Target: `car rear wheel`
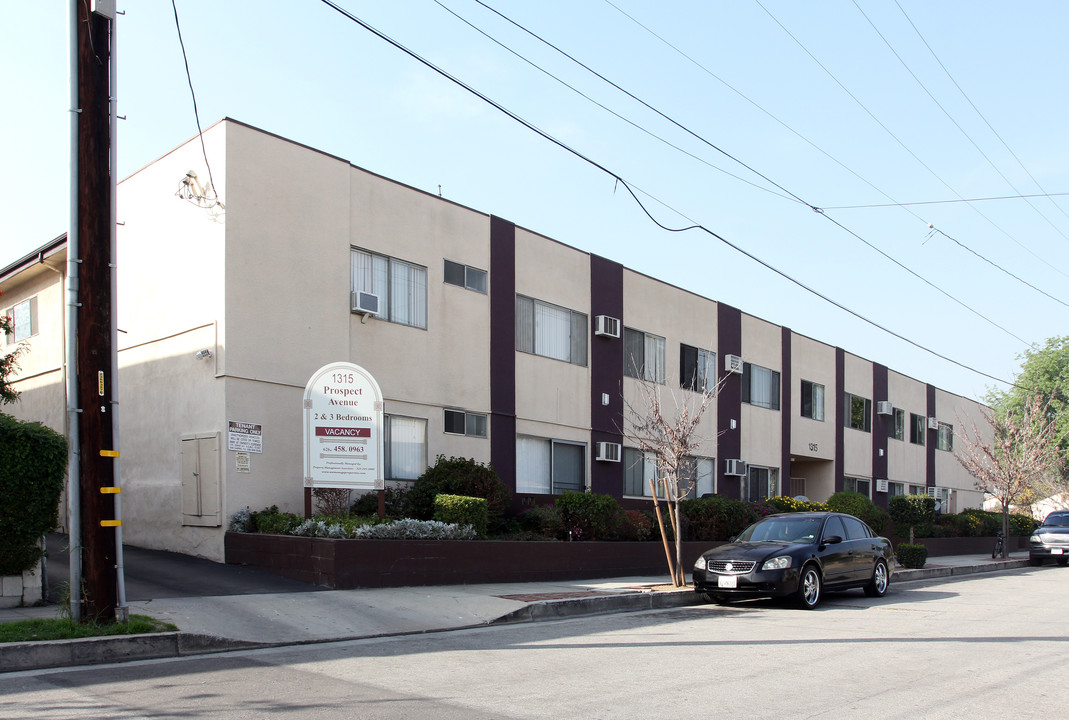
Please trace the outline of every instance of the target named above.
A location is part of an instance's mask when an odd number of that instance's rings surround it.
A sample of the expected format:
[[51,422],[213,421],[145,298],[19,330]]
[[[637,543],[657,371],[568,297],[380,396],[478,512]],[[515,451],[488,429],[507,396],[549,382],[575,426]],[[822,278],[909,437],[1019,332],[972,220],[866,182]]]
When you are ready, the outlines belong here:
[[799,584],[796,594],[796,600],[801,609],[814,609],[820,602],[822,595],[822,582],[819,570],[812,563],[803,567],[799,580]]
[[874,568],[872,577],[869,583],[864,586],[864,591],[867,596],[872,597],[882,597],[886,592],[888,587],[889,579],[887,567],[883,560],[878,560]]

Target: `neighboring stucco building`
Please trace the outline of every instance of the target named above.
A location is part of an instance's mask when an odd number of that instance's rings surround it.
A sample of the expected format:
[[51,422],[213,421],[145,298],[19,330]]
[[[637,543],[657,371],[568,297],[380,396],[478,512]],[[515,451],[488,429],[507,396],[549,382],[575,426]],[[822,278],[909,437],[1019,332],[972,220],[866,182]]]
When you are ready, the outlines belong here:
[[[864,492],[882,506],[893,493],[936,491],[951,510],[980,505],[982,498],[952,455],[953,425],[978,416],[979,405],[872,362],[512,224],[370,173],[343,160],[227,119],[203,134],[222,208],[206,209],[175,196],[190,169],[202,180],[208,177],[198,140],[190,141],[120,183],[118,203],[118,309],[124,536],[127,543],[221,559],[227,517],[241,507],[303,510],[301,396],[311,374],[331,361],[351,361],[372,372],[385,396],[387,478],[411,481],[439,454],[492,462],[521,507],[549,501],[554,493],[588,488],[638,505],[649,494],[643,458],[624,438],[629,408],[642,406],[644,382],[685,400],[704,382],[721,385],[700,431],[707,439],[696,469],[698,492],[755,498],[784,493],[822,500],[844,487]],[[23,401],[3,410],[64,430],[65,240],[60,238],[0,271],[0,311],[14,311],[17,335],[31,343],[16,383]],[[226,445],[229,421],[261,425],[263,449],[246,466]],[[361,292],[378,297],[380,315],[370,317],[353,309]]]

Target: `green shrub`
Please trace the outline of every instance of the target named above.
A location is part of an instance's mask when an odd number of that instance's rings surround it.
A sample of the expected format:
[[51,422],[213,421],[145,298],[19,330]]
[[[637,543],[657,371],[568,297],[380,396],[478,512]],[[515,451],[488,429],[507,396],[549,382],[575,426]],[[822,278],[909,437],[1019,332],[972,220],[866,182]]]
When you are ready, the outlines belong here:
[[645,541],[650,539],[654,533],[653,527],[654,521],[648,514],[640,510],[625,510],[618,529],[619,539],[627,541]]
[[523,531],[540,535],[546,538],[561,538],[564,530],[564,524],[558,509],[553,506],[538,506],[524,511],[519,517],[519,526]]
[[684,538],[697,541],[723,541],[738,534],[744,529],[758,519],[758,515],[748,502],[715,495],[705,498],[684,500],[680,502],[680,512],[684,519]]
[[1034,531],[1036,524],[1031,516],[1019,514],[1011,514],[1009,517],[1009,536],[1029,536]]
[[565,491],[560,497],[556,498],[554,504],[562,520],[565,534],[569,533],[572,540],[604,540],[614,533],[618,524],[621,511],[617,500],[612,496],[587,492],[583,493]]
[[833,494],[827,502],[828,508],[833,511],[851,514],[865,522],[877,535],[881,535],[885,532],[889,519],[888,515],[883,509],[876,506],[868,496],[854,491],[841,491]]
[[899,561],[902,565],[908,568],[922,568],[926,562],[928,554],[928,550],[924,545],[903,543],[899,545],[896,553]]
[[775,508],[777,513],[788,513],[799,512],[820,511],[825,512],[830,510],[827,504],[818,502],[796,500],[795,498],[787,496],[776,496],[767,500],[768,504]]
[[62,493],[67,462],[67,441],[62,435],[39,423],[22,422],[0,412],[0,575],[17,574],[34,568],[43,553],[39,542],[44,535],[57,527],[59,499]]
[[[410,515],[409,488],[389,487],[384,490],[385,514],[387,518],[399,519]],[[350,512],[355,515],[364,516],[377,516],[379,507],[379,491],[370,491],[356,498],[350,508]]]
[[485,537],[487,529],[488,516],[486,499],[453,495],[439,494],[435,499],[433,520],[443,523],[461,525],[471,525],[479,537]]
[[927,495],[898,495],[891,498],[888,504],[888,512],[891,519],[895,522],[897,531],[901,532],[903,528],[908,527],[911,544],[915,536],[914,528],[919,524],[933,521],[935,510],[935,499]]
[[252,523],[256,533],[285,535],[290,533],[304,522],[304,517],[293,513],[284,513],[279,511],[277,504],[253,514]]
[[446,457],[439,455],[434,465],[418,478],[408,493],[410,515],[418,519],[431,519],[434,511],[434,499],[439,493],[484,498],[487,502],[489,529],[496,531],[500,526],[510,499],[509,491],[492,467],[467,458]]
[[992,512],[976,508],[968,508],[959,513],[962,515],[975,518],[981,522],[981,527],[978,534],[979,536],[992,537],[998,534],[1001,530],[1002,524],[1001,513]]

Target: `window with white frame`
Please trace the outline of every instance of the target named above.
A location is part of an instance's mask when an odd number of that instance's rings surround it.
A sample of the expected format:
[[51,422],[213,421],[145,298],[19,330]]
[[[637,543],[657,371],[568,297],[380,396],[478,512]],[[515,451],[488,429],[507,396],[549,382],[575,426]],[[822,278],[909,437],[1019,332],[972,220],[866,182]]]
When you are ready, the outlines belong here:
[[588,323],[586,314],[517,294],[516,299],[516,347],[518,351],[539,355],[583,366],[587,366],[587,345]]
[[900,495],[907,495],[907,486],[905,483],[897,482],[888,482],[888,498]]
[[825,386],[820,384],[805,380],[801,380],[801,416],[815,420],[824,421],[825,417]]
[[384,415],[384,432],[385,478],[397,480],[415,480],[427,470],[426,453],[426,419],[392,415]]
[[427,271],[424,267],[394,258],[359,249],[351,248],[351,290],[354,294],[362,292],[376,295],[379,300],[379,317],[397,323],[427,329]]
[[889,438],[901,441],[905,439],[905,411],[899,408],[893,408],[891,420],[888,424],[888,436]]
[[30,338],[38,333],[38,308],[37,297],[34,296],[4,310],[2,314],[11,319],[12,332],[0,339],[4,345],[12,345]]
[[487,415],[457,410],[445,409],[444,413],[445,433],[485,438],[487,434]]
[[849,393],[845,393],[844,398],[844,423],[846,427],[865,432],[871,432],[871,420],[872,416],[871,407],[871,400],[866,398]]
[[844,490],[860,493],[867,497],[871,497],[871,482],[869,479],[848,477],[844,479]]
[[[622,461],[624,476],[624,495],[636,497],[652,497],[652,492],[650,486],[650,478],[656,480],[658,473],[656,455],[638,449],[625,447],[622,454]],[[659,496],[663,495],[663,491],[659,490]]]
[[910,443],[920,445],[925,445],[926,423],[926,417],[910,413]]
[[680,386],[685,389],[710,394],[714,392],[717,384],[716,356],[714,352],[680,343]]
[[939,450],[953,452],[953,426],[947,423],[940,422],[937,433],[936,444],[936,449]]
[[680,476],[679,481],[681,495],[686,498],[698,498],[715,493],[715,459],[706,457],[686,457],[681,465],[679,472]]
[[745,486],[743,490],[743,497],[752,502],[778,496],[778,468],[761,467],[750,465],[748,469],[748,474],[745,478]]
[[665,338],[641,331],[629,328],[624,328],[624,375],[638,379],[661,384],[665,384],[665,359],[666,351]]
[[586,444],[543,438],[520,436],[517,438],[516,489],[517,493],[561,494],[565,491],[581,492],[585,491]]
[[487,271],[445,259],[444,264],[444,282],[450,284],[485,294],[487,290]]
[[744,363],[741,384],[742,402],[757,406],[774,410],[780,410],[780,372],[749,363]]

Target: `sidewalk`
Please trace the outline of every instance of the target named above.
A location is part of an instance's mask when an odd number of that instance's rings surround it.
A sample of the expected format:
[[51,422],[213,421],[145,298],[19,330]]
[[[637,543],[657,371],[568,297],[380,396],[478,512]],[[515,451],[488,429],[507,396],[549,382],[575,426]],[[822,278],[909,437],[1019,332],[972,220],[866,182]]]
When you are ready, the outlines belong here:
[[[582,615],[678,607],[701,603],[691,588],[665,589],[666,577],[638,577],[547,583],[516,583],[375,589],[322,590],[301,586],[300,591],[270,592],[273,580],[252,576],[253,590],[232,588],[237,594],[180,597],[162,590],[152,599],[129,601],[130,612],[173,623],[181,630],[171,633],[26,643],[0,643],[0,672],[190,655],[240,649],[434,632],[513,622],[526,622]],[[1007,562],[973,555],[932,557],[922,570],[895,569],[890,583],[957,576],[1027,566],[1027,553],[1014,553]],[[58,605],[0,610],[0,623],[35,618],[59,617]]]

